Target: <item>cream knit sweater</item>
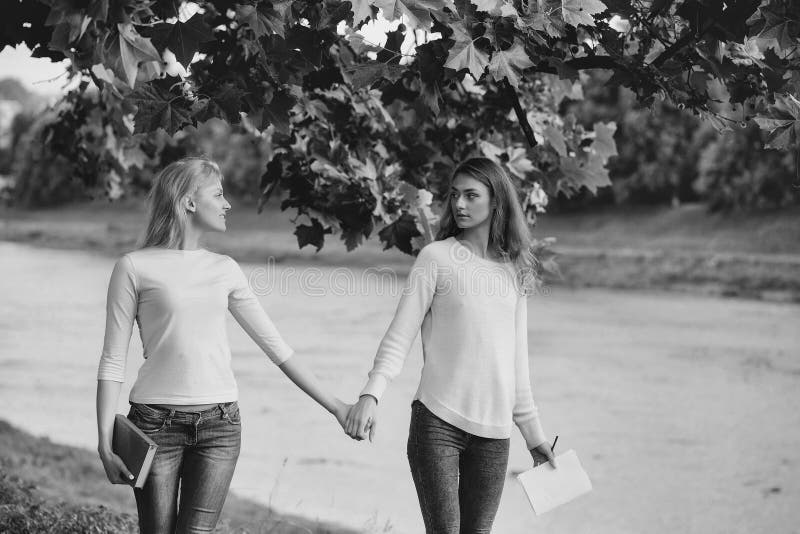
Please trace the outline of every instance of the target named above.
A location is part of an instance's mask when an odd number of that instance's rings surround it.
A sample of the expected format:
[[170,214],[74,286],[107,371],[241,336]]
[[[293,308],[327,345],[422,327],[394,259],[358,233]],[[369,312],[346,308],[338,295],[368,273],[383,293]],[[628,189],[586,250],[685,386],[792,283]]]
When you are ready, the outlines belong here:
[[455,238],[451,237],[428,245],[421,250],[412,268],[394,317],[380,344],[368,381],[362,392],[380,399],[389,381],[398,375],[417,333],[421,331],[424,361],[421,380],[415,397],[441,419],[471,434],[491,438],[509,438],[513,422],[519,427],[529,449],[546,441],[532,395],[529,376],[527,332],[527,298],[519,292],[511,265],[491,261],[476,256]]

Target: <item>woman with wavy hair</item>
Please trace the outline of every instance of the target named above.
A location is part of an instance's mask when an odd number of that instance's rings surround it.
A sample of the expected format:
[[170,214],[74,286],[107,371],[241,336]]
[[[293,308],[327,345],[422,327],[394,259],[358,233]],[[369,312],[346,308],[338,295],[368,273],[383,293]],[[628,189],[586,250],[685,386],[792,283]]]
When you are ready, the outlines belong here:
[[416,259],[394,317],[379,346],[366,386],[346,417],[345,432],[355,439],[373,438],[377,423],[377,406],[390,380],[397,376],[417,334],[421,332],[424,361],[421,380],[413,400],[407,454],[427,534],[490,533],[506,477],[512,424],[518,426],[536,465],[548,461],[555,467],[555,459],[539,419],[530,386],[527,335],[527,296],[535,285],[534,266],[529,230],[513,183],[500,166],[487,158],[472,158],[461,163],[454,171],[447,204],[436,240],[423,248]]
[[226,216],[231,207],[224,196],[220,169],[212,160],[193,156],[169,164],[155,176],[148,198],[149,215],[143,247],[122,256],[115,264],[109,283],[104,344],[99,364],[97,396],[98,451],[110,483],[131,484],[132,476],[120,458],[112,452],[113,425],[134,321],[138,322],[145,358],[130,392],[128,418],[159,445],[144,488],[134,489],[141,533],[209,532],[214,529],[226,497],[240,451],[241,431],[237,385],[231,366],[231,355],[226,332],[226,311],[230,313],[275,365],[306,393],[335,416],[342,426],[349,406],[324,391],[314,376],[294,355],[292,348],[285,342],[251,290],[243,272],[233,258],[201,248],[201,240],[208,232],[226,232]]

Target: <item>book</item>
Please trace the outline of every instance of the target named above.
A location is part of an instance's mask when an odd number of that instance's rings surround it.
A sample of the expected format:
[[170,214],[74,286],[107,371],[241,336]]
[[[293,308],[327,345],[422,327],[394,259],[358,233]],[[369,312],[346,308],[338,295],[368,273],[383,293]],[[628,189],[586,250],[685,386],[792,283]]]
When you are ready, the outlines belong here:
[[128,469],[135,477],[131,485],[141,489],[144,485],[152,464],[158,445],[140,429],[133,424],[125,415],[117,414],[115,419],[112,442],[112,451],[121,458]]
[[518,480],[522,485],[536,515],[541,515],[559,506],[567,503],[592,490],[592,484],[587,474],[582,467],[575,451],[571,449],[556,457],[558,468],[553,468],[548,461],[518,475]]

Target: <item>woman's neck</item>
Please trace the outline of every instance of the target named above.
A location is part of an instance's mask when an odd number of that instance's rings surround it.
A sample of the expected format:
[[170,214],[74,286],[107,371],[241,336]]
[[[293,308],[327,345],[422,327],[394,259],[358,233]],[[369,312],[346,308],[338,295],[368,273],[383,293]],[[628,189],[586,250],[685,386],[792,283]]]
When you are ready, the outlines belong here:
[[473,253],[483,258],[488,258],[489,228],[489,224],[480,224],[479,226],[463,229],[459,237],[459,240],[466,244],[471,249]]
[[180,248],[183,250],[196,250],[200,248],[200,243],[203,233],[189,224],[186,228],[183,238],[183,242]]

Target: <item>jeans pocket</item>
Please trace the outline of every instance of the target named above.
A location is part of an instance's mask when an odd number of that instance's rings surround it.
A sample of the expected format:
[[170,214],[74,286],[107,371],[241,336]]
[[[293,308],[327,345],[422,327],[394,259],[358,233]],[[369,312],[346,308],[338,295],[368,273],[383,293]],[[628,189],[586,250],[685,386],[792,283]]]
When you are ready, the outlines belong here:
[[167,418],[166,414],[162,416],[143,412],[139,410],[135,406],[131,408],[131,412],[128,417],[134,424],[136,426],[146,434],[153,434],[161,431],[166,428]]
[[238,403],[232,403],[228,408],[224,416],[225,420],[229,423],[233,425],[241,425],[241,418]]

